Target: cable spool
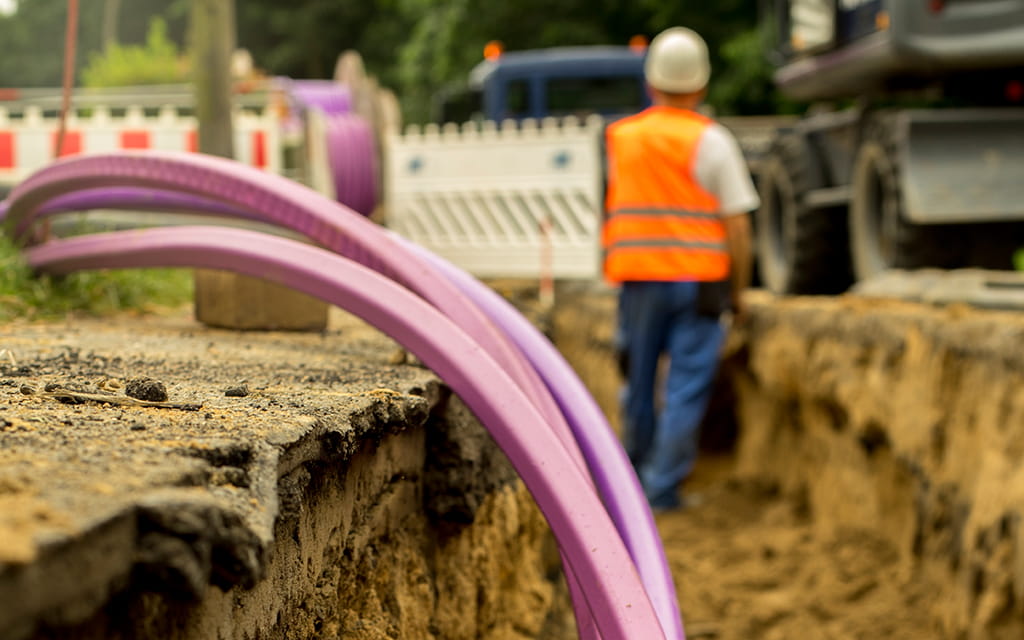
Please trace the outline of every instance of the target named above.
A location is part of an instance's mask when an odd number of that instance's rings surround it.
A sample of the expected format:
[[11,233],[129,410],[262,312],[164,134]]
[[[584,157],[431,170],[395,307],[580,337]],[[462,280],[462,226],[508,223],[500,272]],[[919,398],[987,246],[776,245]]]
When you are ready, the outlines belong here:
[[361,73],[361,59],[343,56],[338,60],[349,60],[342,67],[347,69],[344,74],[356,85],[341,84],[333,80],[289,80],[287,86],[289,100],[307,119],[314,111],[322,116],[324,127],[322,145],[326,152],[326,162],[335,197],[341,203],[366,216],[372,214],[380,197],[378,170],[380,153],[372,126],[365,117],[354,113],[355,93],[352,86],[367,87],[366,78]]
[[288,90],[291,100],[303,111],[310,108],[318,108],[330,116],[347,113],[353,111],[353,96],[350,88],[328,80],[293,80],[289,85]]
[[365,216],[371,215],[378,202],[378,155],[372,128],[366,120],[357,115],[349,113],[336,115],[327,118],[326,141],[328,160],[335,188],[336,200]]

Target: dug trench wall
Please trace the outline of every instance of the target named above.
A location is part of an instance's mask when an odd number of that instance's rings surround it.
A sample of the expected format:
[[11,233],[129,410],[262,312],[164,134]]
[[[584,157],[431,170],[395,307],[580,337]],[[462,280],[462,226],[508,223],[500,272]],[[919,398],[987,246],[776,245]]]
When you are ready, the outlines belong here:
[[[4,640],[155,638],[168,639],[451,638],[509,640],[570,636],[572,624],[557,556],[547,524],[508,462],[475,417],[429,371],[406,360],[398,346],[352,318],[321,334],[208,330],[184,318],[92,320],[0,326],[4,359],[0,366],[0,637]],[[169,397],[165,403],[141,407],[125,395],[128,384],[143,377],[162,383]]]
[[[777,299],[754,291],[749,322],[731,334],[718,392],[704,434],[714,439],[736,417],[735,477],[787,493],[806,508],[821,536],[848,529],[871,531],[898,552],[905,577],[938,585],[934,597],[947,637],[998,639],[1024,637],[1024,363],[1024,318],[1018,313],[974,310],[961,306],[940,307],[851,297]],[[619,386],[611,350],[613,295],[563,291],[553,327],[555,339],[611,416],[616,416]]]

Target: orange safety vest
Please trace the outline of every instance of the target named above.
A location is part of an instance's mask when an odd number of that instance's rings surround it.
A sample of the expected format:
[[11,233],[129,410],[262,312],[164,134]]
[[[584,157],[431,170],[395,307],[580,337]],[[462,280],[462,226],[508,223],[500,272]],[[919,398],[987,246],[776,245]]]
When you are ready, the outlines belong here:
[[662,106],[655,106],[609,125],[606,132],[608,160],[608,186],[605,206],[607,214],[602,233],[602,243],[605,251],[604,270],[607,280],[614,283],[626,281],[719,281],[729,278],[730,264],[725,227],[721,218],[718,198],[699,185],[694,175],[694,161],[700,138],[712,121],[692,111]]

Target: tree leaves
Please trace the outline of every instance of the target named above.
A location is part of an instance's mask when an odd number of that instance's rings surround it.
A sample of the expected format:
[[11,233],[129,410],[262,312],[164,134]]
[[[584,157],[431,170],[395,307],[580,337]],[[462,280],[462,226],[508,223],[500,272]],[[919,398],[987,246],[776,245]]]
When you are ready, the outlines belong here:
[[[775,103],[767,66],[756,46],[756,3],[747,0],[720,0],[714,2],[647,0],[522,0],[496,3],[488,0],[368,0],[364,2],[340,2],[336,0],[247,0],[237,3],[238,43],[251,51],[257,66],[271,74],[303,78],[330,78],[338,55],[349,48],[361,52],[368,71],[398,93],[408,119],[423,120],[429,112],[430,98],[445,86],[464,81],[470,69],[480,60],[483,46],[490,40],[502,40],[507,50],[586,44],[625,44],[638,33],[650,38],[669,26],[684,25],[696,29],[708,41],[713,63],[712,98],[721,112],[768,109]],[[0,36],[5,55],[0,58],[0,86],[59,86],[66,0],[21,0],[17,14],[0,18]],[[117,18],[119,40],[124,44],[143,43],[150,20],[156,16],[167,20],[169,38],[183,46],[188,0],[123,0]],[[84,0],[79,33],[79,61],[88,61],[92,52],[100,51],[104,1]]]

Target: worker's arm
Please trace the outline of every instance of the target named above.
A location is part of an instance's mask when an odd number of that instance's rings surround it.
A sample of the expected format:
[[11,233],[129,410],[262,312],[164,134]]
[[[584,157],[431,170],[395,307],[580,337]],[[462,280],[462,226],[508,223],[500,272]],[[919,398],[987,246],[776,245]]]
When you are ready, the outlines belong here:
[[750,286],[752,269],[752,247],[750,215],[745,213],[724,216],[724,221],[727,237],[727,245],[732,263],[731,274],[731,297],[734,315],[739,318],[745,314],[745,307],[742,300],[742,292]]

